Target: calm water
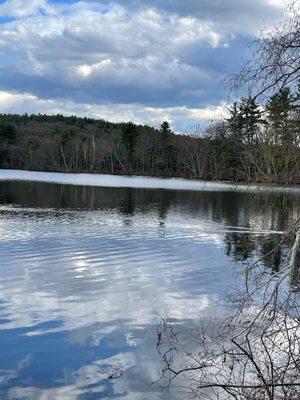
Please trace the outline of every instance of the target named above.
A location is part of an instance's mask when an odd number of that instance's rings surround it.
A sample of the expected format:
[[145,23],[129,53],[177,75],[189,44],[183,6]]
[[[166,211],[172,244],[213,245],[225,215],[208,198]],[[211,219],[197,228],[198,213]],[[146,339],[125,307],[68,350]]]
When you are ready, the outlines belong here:
[[[189,326],[197,323],[198,319],[213,316],[221,318],[226,308],[226,293],[249,259],[267,253],[283,231],[298,214],[300,196],[284,194],[250,194],[230,192],[191,192],[77,187],[35,183],[0,183],[0,399],[82,400],[99,399],[155,399],[169,398],[166,394],[162,395],[158,384],[151,384],[158,378],[160,362],[156,347],[156,328],[160,315]],[[279,251],[265,262],[270,271],[279,269],[283,256]]]

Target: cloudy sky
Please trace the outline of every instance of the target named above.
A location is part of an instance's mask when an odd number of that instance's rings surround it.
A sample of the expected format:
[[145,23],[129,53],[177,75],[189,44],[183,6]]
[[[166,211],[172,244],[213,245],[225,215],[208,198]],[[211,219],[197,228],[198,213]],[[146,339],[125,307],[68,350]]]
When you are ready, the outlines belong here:
[[37,112],[85,115],[117,121],[128,120],[158,126],[163,119],[168,119],[176,130],[191,131],[204,121],[218,118],[222,112],[227,95],[220,82],[227,74],[238,70],[247,57],[249,45],[264,25],[277,21],[286,4],[285,0],[86,0],[0,0],[0,112]]

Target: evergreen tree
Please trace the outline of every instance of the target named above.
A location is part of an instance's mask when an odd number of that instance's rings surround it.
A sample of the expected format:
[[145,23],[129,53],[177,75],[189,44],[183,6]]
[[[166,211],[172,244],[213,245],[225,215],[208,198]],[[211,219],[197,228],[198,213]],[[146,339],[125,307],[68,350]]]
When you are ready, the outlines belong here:
[[227,121],[229,122],[231,129],[235,136],[240,138],[243,143],[253,145],[259,141],[259,137],[260,125],[266,123],[263,117],[263,112],[260,107],[256,102],[255,99],[250,96],[247,98],[243,98],[240,103],[234,103],[233,107],[230,111],[231,117]]
[[244,120],[244,126],[243,130],[245,139],[249,144],[253,144],[258,141],[259,137],[259,129],[261,124],[265,124],[267,122],[263,118],[263,112],[259,106],[256,102],[254,98],[250,97],[243,99],[241,106],[241,110],[242,116]]
[[173,133],[170,127],[170,126],[169,122],[165,121],[161,124],[160,131],[161,135],[160,144],[160,152],[162,160],[163,169],[166,174],[167,175],[171,175],[172,173],[176,168],[176,156],[175,154],[176,152],[171,139]]
[[286,124],[288,120],[291,111],[294,107],[292,103],[293,99],[293,96],[290,90],[291,89],[287,87],[280,90],[270,97],[267,103],[266,107],[268,114],[268,120],[273,126],[278,127]]
[[170,127],[170,124],[166,121],[165,121],[161,124],[160,131],[163,137],[165,137],[165,138],[169,136],[173,133]]
[[131,122],[129,122],[123,126],[121,135],[121,139],[127,151],[128,159],[130,163],[132,163],[134,155],[135,146],[137,137],[138,137],[138,131],[136,125]]
[[288,86],[280,90],[270,97],[269,101],[267,103],[266,107],[268,114],[268,121],[271,127],[276,135],[277,140],[277,144],[290,145],[294,144],[295,134],[295,128],[294,124],[296,118],[297,121],[297,113],[299,93],[293,94]]

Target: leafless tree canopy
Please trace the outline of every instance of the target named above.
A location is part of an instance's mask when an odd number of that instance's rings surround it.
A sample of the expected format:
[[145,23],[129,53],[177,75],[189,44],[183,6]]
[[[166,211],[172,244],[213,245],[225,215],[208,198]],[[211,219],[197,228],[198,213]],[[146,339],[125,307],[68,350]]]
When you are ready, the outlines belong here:
[[284,87],[296,83],[300,78],[300,7],[298,1],[293,1],[284,13],[284,18],[279,24],[264,30],[258,40],[254,41],[252,56],[250,60],[244,67],[239,74],[235,75],[230,81],[231,86],[236,90],[245,90],[250,94],[256,95],[256,97],[274,90],[279,90]]

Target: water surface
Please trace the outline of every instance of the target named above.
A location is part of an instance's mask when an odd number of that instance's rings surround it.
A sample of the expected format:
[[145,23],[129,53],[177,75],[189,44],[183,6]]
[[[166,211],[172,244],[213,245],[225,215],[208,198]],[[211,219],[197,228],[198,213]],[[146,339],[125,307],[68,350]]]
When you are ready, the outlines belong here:
[[[281,234],[298,215],[300,197],[295,193],[281,193],[201,192],[83,187],[24,182],[0,182],[0,398],[7,399],[132,399],[163,399],[169,396],[161,393],[157,380],[161,364],[156,348],[156,327],[160,316],[171,318],[177,323],[189,325],[197,324],[199,318],[222,317],[227,307],[226,292],[236,284],[236,277],[250,259],[267,253],[278,240]],[[285,252],[278,251],[272,258],[265,261],[266,269],[279,270]]]

